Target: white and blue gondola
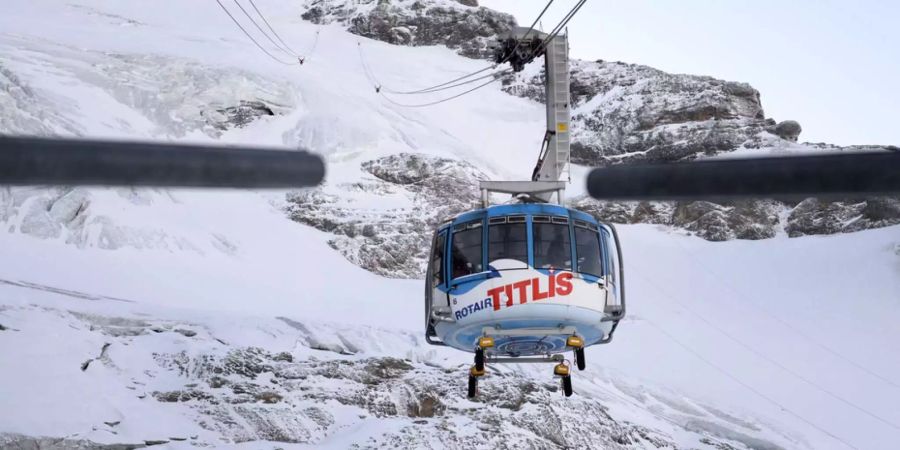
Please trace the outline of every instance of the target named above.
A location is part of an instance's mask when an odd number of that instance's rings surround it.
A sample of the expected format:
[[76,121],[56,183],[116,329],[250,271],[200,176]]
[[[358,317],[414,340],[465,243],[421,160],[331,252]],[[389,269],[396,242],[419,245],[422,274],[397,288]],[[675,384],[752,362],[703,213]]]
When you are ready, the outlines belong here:
[[[612,225],[600,223],[587,213],[544,202],[492,206],[464,213],[441,225],[434,235],[425,288],[426,335],[427,342],[476,353],[475,376],[483,374],[484,361],[511,362],[534,362],[536,356],[551,361],[562,361],[561,357],[552,357],[567,350],[575,350],[579,368],[584,369],[583,347],[609,342],[618,323],[625,314],[623,269],[616,231]],[[470,376],[470,397],[473,381]]]

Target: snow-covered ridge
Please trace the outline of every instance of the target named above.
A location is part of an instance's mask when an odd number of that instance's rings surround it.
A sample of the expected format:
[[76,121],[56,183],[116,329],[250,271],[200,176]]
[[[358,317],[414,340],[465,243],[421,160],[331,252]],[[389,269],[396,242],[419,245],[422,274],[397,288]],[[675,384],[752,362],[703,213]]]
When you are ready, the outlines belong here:
[[[156,308],[151,312],[129,300],[0,282],[0,294],[6,298],[33,290],[38,305],[6,300],[2,310],[2,339],[7,357],[18,361],[17,371],[4,375],[4,384],[19,386],[18,392],[0,391],[8,405],[30,399],[40,405],[52,403],[55,411],[70,411],[80,403],[99,403],[79,415],[55,414],[33,424],[31,416],[6,416],[0,432],[0,444],[5,448],[72,448],[93,449],[132,448],[157,444],[193,448],[245,442],[319,445],[329,448],[471,448],[515,446],[521,448],[679,448],[688,442],[708,448],[753,448],[778,449],[798,442],[764,422],[732,413],[672,391],[644,386],[605,371],[581,383],[577,400],[561,397],[558,385],[531,367],[499,367],[493,370],[476,403],[463,398],[457,385],[467,365],[455,351],[429,347],[418,334],[386,328],[322,323],[285,317],[242,317]],[[57,338],[73,344],[64,355],[53,352]],[[41,359],[33,359],[10,349],[41,349]],[[652,413],[636,424],[630,411],[645,409]],[[41,331],[56,330],[52,336]]]
[[[900,246],[884,229],[833,238],[752,242],[755,250],[738,241],[715,245],[646,228],[625,227],[622,231],[628,250],[632,307],[612,346],[589,349],[590,369],[579,373],[576,398],[564,399],[544,366],[496,367],[484,381],[478,402],[464,400],[464,377],[469,355],[425,345],[420,334],[419,283],[383,280],[372,283],[307,236],[268,226],[287,256],[302,254],[314,267],[287,259],[264,265],[279,253],[253,256],[259,242],[245,242],[245,261],[235,266],[224,254],[178,258],[181,262],[139,253],[80,250],[43,241],[24,241],[5,234],[0,243],[17,266],[0,266],[0,343],[3,384],[0,395],[5,404],[20,405],[15,415],[3,415],[2,443],[31,446],[39,437],[69,437],[52,445],[101,449],[102,445],[164,442],[176,448],[219,447],[248,442],[263,448],[308,444],[334,448],[359,447],[433,448],[501,447],[511,442],[523,448],[562,448],[601,445],[605,448],[840,448],[811,429],[797,435],[804,425],[776,408],[763,415],[745,412],[758,399],[664,337],[658,326],[759,389],[821,424],[852,423],[840,429],[876,448],[888,448],[889,430],[849,408],[825,407],[826,415],[815,415],[816,407],[829,398],[729,341],[744,338],[767,356],[846,396],[852,379],[854,400],[890,419],[894,396],[889,386],[817,347],[837,324],[843,327],[841,340],[827,345],[865,366],[889,375],[898,361],[885,357],[877,342],[893,342],[891,282]],[[851,293],[869,300],[856,305],[858,319],[829,315],[827,306],[843,303]],[[778,285],[771,301],[753,305],[748,294],[761,278]],[[690,317],[699,312],[726,324],[738,317],[725,343],[717,331]],[[853,267],[866,263],[867,273],[855,273],[828,262],[837,253]],[[766,309],[811,334],[799,335],[763,314]],[[854,276],[860,282],[855,288],[816,280]],[[671,380],[673,388],[658,388],[644,378]],[[181,281],[174,277],[190,267],[204,268]],[[745,261],[736,269],[727,265],[736,254]],[[343,283],[328,274],[342,273],[355,283]],[[161,281],[140,284],[150,273]],[[871,429],[866,438],[849,430]],[[41,262],[51,257],[61,270]],[[298,286],[292,293],[277,284]],[[692,384],[693,396],[680,390]]]
[[[422,344],[422,281],[378,276],[416,277],[431,220],[471,201],[474,178],[511,179],[530,174],[543,127],[543,107],[530,99],[512,96],[496,85],[434,108],[411,110],[393,106],[374,93],[355,56],[360,38],[378,76],[395,87],[435,84],[485,66],[442,46],[396,46],[348,34],[340,24],[319,26],[302,19],[302,1],[255,0],[286,40],[300,48],[320,32],[319,45],[303,67],[282,67],[261,54],[212,2],[154,1],[152,8],[143,3],[73,0],[65,7],[52,0],[8,0],[0,17],[0,80],[0,129],[10,132],[308,147],[328,159],[328,180],[318,191],[284,192],[40,188],[0,191],[0,406],[0,445],[101,448],[113,444],[241,448],[529,447],[686,448],[841,448],[841,442],[785,411],[789,410],[859,448],[893,448],[897,430],[821,391],[827,390],[892,423],[900,423],[896,374],[898,247],[895,227],[834,236],[711,243],[656,225],[621,226],[629,283],[629,314],[612,345],[588,349],[589,367],[575,378],[576,397],[563,400],[547,367],[501,367],[483,381],[484,401],[465,401],[465,371],[471,356]],[[783,410],[714,368],[710,363],[783,405]],[[651,207],[626,210],[636,215],[671,214]],[[176,103],[178,91],[191,98]]]
[[465,161],[434,157],[422,154],[401,153],[361,163],[361,169],[369,175],[356,182],[335,185],[289,194],[287,212],[293,220],[336,235],[329,243],[355,264],[382,276],[421,279],[428,257],[423,250],[430,247],[430,232],[448,218],[481,205],[477,180],[489,178],[485,173]]
[[[893,146],[837,146],[796,142],[802,131],[795,121],[778,122],[765,116],[759,92],[747,83],[720,80],[706,76],[667,73],[647,66],[620,62],[572,60],[570,64],[572,103],[572,159],[574,163],[589,166],[650,162],[667,162],[736,154],[745,156],[830,151],[899,151]],[[595,202],[586,198],[576,199],[576,204],[595,213],[601,219],[621,223],[647,223],[664,224],[688,230],[706,239],[714,240],[770,238],[778,234],[794,236],[848,232],[900,224],[900,197],[831,200],[769,201],[728,203],[688,202],[653,204]],[[453,0],[338,2],[311,1],[303,17],[316,23],[338,23],[352,33],[398,45],[444,45],[452,49],[461,49],[458,35],[448,32],[434,34],[433,29],[442,30],[461,13],[468,16],[457,29],[480,33],[476,43],[506,31],[495,26],[497,19],[488,8],[463,7]],[[523,72],[504,76],[503,83],[504,92],[543,103],[543,65],[533,62]],[[490,58],[490,53],[462,49],[458,53],[475,58]]]
[[476,0],[372,0],[350,1],[307,0],[304,5],[303,19],[319,24],[338,23],[354,34],[398,45],[423,46],[443,45],[455,50],[461,55],[474,58],[489,58],[491,54],[490,45],[497,35],[506,32],[516,25],[516,21],[511,15],[478,6]]
[[[124,136],[136,134],[146,134],[176,138],[196,133],[218,138],[226,128],[245,125],[254,116],[281,114],[296,107],[289,85],[248,72],[206,65],[193,60],[154,55],[120,54],[80,49],[65,44],[6,35],[0,48],[6,57],[0,63],[0,118],[0,132],[11,134],[96,134],[99,130],[91,129],[73,120],[73,116],[90,120],[114,111],[122,117],[117,121],[101,121],[97,124],[107,134]],[[63,103],[64,109],[58,108],[57,103]],[[28,52],[16,51],[28,47]]]

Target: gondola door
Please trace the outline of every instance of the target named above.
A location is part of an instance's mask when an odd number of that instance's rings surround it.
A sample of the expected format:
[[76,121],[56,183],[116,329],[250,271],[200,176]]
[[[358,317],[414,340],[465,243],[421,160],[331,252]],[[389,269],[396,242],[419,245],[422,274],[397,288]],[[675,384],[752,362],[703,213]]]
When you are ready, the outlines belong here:
[[425,288],[425,312],[426,336],[434,336],[434,315],[435,299],[438,307],[449,307],[448,299],[446,291],[447,280],[446,273],[446,258],[447,230],[445,229],[437,232],[433,238],[431,256],[426,273]]
[[604,279],[607,286],[607,290],[608,294],[604,312],[613,316],[618,319],[625,315],[624,268],[622,258],[622,252],[617,232],[615,228],[612,224],[600,224],[600,229],[603,242],[603,249],[605,265],[604,272]]

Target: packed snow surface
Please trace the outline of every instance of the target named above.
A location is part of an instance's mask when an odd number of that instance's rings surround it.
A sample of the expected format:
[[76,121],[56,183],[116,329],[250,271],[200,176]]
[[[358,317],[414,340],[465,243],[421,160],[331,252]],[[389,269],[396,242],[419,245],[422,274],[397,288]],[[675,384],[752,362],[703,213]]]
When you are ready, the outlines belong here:
[[[246,441],[288,441],[330,446],[464,446],[473,444],[565,446],[529,430],[522,411],[498,408],[499,397],[471,403],[463,398],[468,355],[424,344],[421,281],[383,278],[354,265],[328,245],[331,235],[289,220],[284,210],[285,192],[100,189],[3,188],[0,197],[0,433],[113,443],[169,440],[169,446],[236,445]],[[629,312],[610,345],[587,349],[588,370],[574,376],[576,397],[546,400],[562,418],[568,405],[580,412],[602,405],[612,428],[634,432],[610,445],[637,448],[671,444],[678,447],[827,448],[891,449],[900,438],[900,231],[895,227],[836,236],[713,243],[651,225],[622,226]],[[346,189],[365,177],[359,164],[382,156],[410,152],[469,161],[491,177],[516,179],[529,175],[543,128],[543,106],[492,87],[431,108],[405,109],[379,98],[362,72],[357,54],[358,38],[335,27],[316,27],[299,19],[301,1],[256,0],[285,40],[301,48],[320,31],[319,44],[303,66],[281,66],[260,53],[212,2],[6,0],[0,22],[0,132],[146,138],[304,147],[323,155],[328,163],[327,186],[341,186],[342,202],[362,208],[398,208],[414,201],[396,196],[381,204],[377,194]],[[367,59],[386,85],[411,88],[434,84],[485,65],[440,47],[399,47],[361,39]],[[366,401],[340,402],[344,395],[367,384],[316,371],[333,362],[336,371],[387,363],[385,379],[401,378],[407,385],[389,385],[388,400],[415,398],[416,411],[390,414]],[[204,384],[204,357],[213,366],[234,357],[266,361],[267,370],[231,373],[228,395]],[[482,385],[535,381],[540,402],[554,383],[548,367],[510,366],[484,379]],[[274,112],[241,127],[224,125],[218,111],[243,101],[264,101]],[[483,437],[471,410],[511,418],[506,442]],[[426,414],[419,381],[445,389],[441,413]],[[582,191],[583,170],[575,170],[573,192]],[[295,430],[294,435],[266,434],[265,430]],[[258,389],[270,383],[280,399]]]

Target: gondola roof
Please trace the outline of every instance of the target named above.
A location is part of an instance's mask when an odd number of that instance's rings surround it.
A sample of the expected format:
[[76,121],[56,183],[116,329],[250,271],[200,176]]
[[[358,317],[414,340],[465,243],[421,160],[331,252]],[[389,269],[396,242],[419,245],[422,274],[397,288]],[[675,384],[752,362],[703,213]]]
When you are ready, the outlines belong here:
[[460,214],[442,223],[440,229],[456,224],[486,217],[493,217],[513,215],[549,215],[566,216],[578,220],[582,220],[596,225],[598,222],[594,217],[584,212],[569,208],[560,205],[548,203],[520,203],[516,204],[493,205],[487,208],[482,208],[469,211]]

